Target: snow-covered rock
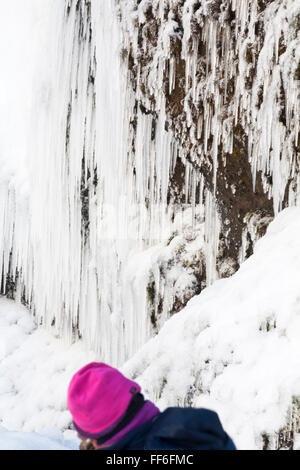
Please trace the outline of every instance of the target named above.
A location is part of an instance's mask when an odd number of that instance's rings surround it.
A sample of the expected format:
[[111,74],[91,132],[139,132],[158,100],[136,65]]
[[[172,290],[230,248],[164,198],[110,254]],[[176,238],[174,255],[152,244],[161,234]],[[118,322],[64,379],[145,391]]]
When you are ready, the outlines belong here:
[[283,447],[292,445],[293,433],[299,431],[300,363],[299,347],[300,327],[300,208],[291,208],[282,212],[268,228],[267,235],[257,243],[254,253],[231,278],[220,280],[189,302],[187,307],[168,321],[157,336],[150,341],[124,367],[125,372],[140,381],[149,396],[163,408],[172,405],[182,405],[212,408],[219,412],[225,427],[235,440],[239,448]]

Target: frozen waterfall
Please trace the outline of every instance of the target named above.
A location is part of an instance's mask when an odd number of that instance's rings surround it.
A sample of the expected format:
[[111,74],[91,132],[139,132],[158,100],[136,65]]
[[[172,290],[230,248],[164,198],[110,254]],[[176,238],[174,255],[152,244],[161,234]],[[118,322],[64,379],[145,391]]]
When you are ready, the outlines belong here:
[[[243,0],[152,0],[25,0],[0,1],[4,13],[0,20],[0,45],[3,72],[1,88],[0,141],[0,260],[2,268],[1,292],[29,306],[37,322],[70,342],[80,338],[105,361],[118,365],[130,357],[158,330],[171,314],[181,309],[191,297],[216,279],[232,273],[260,233],[260,220],[270,221],[272,213],[299,202],[299,155],[300,5],[298,0],[255,1]],[[232,216],[239,187],[247,199],[237,228]],[[242,189],[246,165],[254,197]],[[259,214],[255,210],[270,200],[270,212]]]

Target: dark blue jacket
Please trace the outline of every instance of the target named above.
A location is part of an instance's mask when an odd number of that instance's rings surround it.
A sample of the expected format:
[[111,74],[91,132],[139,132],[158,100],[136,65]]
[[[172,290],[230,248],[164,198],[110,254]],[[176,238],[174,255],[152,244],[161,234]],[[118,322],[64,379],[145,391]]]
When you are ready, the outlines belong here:
[[169,408],[146,423],[130,432],[120,441],[105,450],[236,450],[233,442],[223,429],[217,414],[212,411],[204,409],[182,408]]

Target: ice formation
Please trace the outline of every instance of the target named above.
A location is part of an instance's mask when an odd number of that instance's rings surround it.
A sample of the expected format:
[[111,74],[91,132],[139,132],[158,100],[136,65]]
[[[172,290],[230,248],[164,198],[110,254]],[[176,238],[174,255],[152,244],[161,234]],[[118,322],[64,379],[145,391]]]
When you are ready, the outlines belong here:
[[[5,87],[1,88],[1,145],[0,261],[2,268],[1,291],[28,305],[38,322],[70,341],[80,338],[104,360],[117,365],[129,358],[162,326],[165,320],[205,285],[209,285],[220,276],[231,274],[251,252],[253,242],[262,234],[257,218],[267,221],[283,207],[299,203],[299,120],[300,6],[298,0],[255,1],[241,0],[152,0],[65,0],[27,0],[11,0],[8,4],[2,0],[1,39]],[[9,35],[11,23],[19,34]],[[6,49],[8,34],[12,53]],[[239,211],[239,197],[244,209]]]

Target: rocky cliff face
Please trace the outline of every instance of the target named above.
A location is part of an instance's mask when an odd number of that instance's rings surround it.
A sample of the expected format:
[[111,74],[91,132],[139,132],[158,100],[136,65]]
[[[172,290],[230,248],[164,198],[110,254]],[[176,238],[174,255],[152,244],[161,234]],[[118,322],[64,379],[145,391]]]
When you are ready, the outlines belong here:
[[[263,233],[265,225],[278,210],[293,202],[297,193],[297,176],[299,165],[299,123],[298,119],[299,101],[295,95],[299,78],[299,54],[298,50],[299,12],[295,2],[262,1],[258,2],[221,0],[193,1],[184,0],[154,1],[119,1],[121,21],[124,32],[123,56],[127,63],[136,98],[136,106],[141,112],[152,116],[156,128],[159,116],[166,129],[171,130],[173,138],[178,144],[178,159],[169,180],[168,201],[199,203],[199,192],[206,190],[213,194],[221,222],[218,262],[230,258],[235,269],[241,260],[251,252],[253,238],[248,221],[253,220],[258,237]],[[187,185],[184,175],[188,171],[195,175],[195,181]],[[204,181],[200,189],[201,176]]]

